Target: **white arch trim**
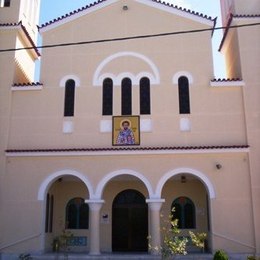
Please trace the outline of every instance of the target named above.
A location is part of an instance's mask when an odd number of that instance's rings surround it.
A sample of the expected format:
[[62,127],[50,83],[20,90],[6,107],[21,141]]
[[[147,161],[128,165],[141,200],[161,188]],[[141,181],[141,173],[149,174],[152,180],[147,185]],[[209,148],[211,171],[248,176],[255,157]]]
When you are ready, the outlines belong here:
[[60,81],[60,87],[65,87],[66,81],[71,79],[75,81],[75,86],[78,87],[80,86],[80,80],[78,76],[74,75],[67,75],[63,77]]
[[174,84],[178,84],[178,79],[182,76],[184,76],[188,78],[189,84],[193,84],[193,78],[192,74],[186,71],[180,71],[176,73],[175,73],[172,79],[172,83]]
[[[159,70],[151,60],[145,56],[139,53],[133,52],[119,52],[109,56],[100,63],[96,70],[94,74],[93,81],[93,85],[96,86],[102,86],[102,81],[104,78],[104,77],[101,73],[102,69],[110,62],[120,57],[126,56],[130,56],[138,58],[142,60],[148,64],[151,69],[153,73],[152,77],[150,78],[151,82],[151,84],[159,84],[160,82]],[[115,81],[118,83],[118,80]]]
[[99,78],[99,81],[103,83],[104,79],[108,78],[112,79],[114,87],[115,86],[121,86],[123,77],[124,78],[130,78],[132,83],[132,86],[139,86],[141,78],[145,77],[149,78],[151,84],[155,84],[154,76],[151,73],[147,72],[141,72],[136,75],[131,74],[133,73],[128,72],[124,72],[117,75],[117,76],[111,73],[106,73],[102,74]]
[[123,72],[119,74],[118,74],[116,78],[115,77],[114,85],[121,86],[121,83],[124,78],[129,78],[131,80],[132,86],[136,85],[135,75],[129,72]]
[[172,177],[179,174],[184,173],[190,174],[197,177],[198,178],[203,182],[208,192],[210,199],[214,199],[216,197],[215,190],[213,185],[206,175],[201,172],[194,169],[188,168],[179,168],[175,169],[166,173],[159,181],[157,185],[155,194],[156,198],[161,198],[161,194],[164,184],[165,186],[166,181],[170,179]]
[[152,197],[153,193],[153,190],[151,184],[148,180],[147,178],[146,178],[141,174],[135,171],[127,169],[121,169],[107,174],[99,183],[97,186],[95,197],[95,199],[101,199],[102,197],[103,192],[106,185],[112,178],[122,175],[129,175],[133,176],[137,178],[143,182],[148,191],[149,197]]
[[56,180],[61,177],[64,176],[68,176],[68,175],[77,177],[85,184],[88,189],[90,199],[93,195],[93,190],[92,186],[90,182],[85,175],[76,171],[67,169],[69,170],[62,170],[54,173],[50,175],[42,182],[38,191],[38,200],[43,201],[47,192],[54,180]]

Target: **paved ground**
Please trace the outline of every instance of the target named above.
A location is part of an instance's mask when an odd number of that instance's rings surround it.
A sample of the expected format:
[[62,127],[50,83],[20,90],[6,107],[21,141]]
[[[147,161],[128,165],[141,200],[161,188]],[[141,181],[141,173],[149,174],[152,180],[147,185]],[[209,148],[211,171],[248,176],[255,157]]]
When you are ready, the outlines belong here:
[[[0,260],[16,260],[20,259],[27,260],[161,260],[161,257],[159,256],[150,255],[146,253],[140,254],[142,253],[135,253],[131,254],[127,253],[110,253],[93,256],[89,255],[85,253],[70,253],[66,255],[63,253],[47,253],[42,255],[36,254],[32,254],[27,258],[21,258],[17,255],[13,255],[7,254],[8,255],[0,254]],[[195,254],[189,254],[185,256],[178,256],[174,257],[174,260],[213,260],[213,254],[201,254],[197,253]],[[229,256],[229,260],[247,260],[247,254],[233,254]]]

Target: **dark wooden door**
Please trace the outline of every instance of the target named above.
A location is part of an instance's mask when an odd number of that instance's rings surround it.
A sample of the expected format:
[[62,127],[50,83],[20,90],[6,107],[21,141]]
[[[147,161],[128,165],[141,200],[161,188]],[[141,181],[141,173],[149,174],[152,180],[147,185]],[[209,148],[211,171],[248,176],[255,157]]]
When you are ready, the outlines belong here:
[[145,201],[145,197],[139,192],[135,190],[125,190],[117,195],[113,202],[112,219],[112,251],[126,251],[130,252],[139,251],[148,251],[148,243],[147,239],[148,233],[148,210],[147,205]]

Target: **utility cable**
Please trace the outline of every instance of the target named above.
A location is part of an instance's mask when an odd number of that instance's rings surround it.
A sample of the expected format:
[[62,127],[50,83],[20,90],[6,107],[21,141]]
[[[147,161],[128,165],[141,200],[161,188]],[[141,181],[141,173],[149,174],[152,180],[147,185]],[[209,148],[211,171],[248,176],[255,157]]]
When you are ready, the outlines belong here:
[[209,31],[214,31],[223,29],[238,28],[245,27],[260,26],[260,21],[259,23],[255,23],[236,25],[231,25],[227,27],[223,27],[207,28],[190,30],[182,31],[169,32],[156,34],[141,35],[125,37],[114,38],[106,39],[94,40],[86,41],[74,42],[62,43],[46,45],[27,47],[16,48],[4,49],[0,49],[0,53],[3,52],[8,52],[24,50],[39,49],[53,48],[71,46],[75,46],[93,44],[103,43],[110,42],[125,41],[129,40],[142,39],[148,38],[163,37],[168,36],[185,34],[198,33]]

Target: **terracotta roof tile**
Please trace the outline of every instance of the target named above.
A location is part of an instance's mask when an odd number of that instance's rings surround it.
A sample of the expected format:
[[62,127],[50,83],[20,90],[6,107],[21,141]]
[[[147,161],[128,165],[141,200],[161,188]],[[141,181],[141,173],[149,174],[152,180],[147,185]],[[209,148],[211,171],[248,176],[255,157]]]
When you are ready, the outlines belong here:
[[238,78],[230,78],[232,79],[228,78],[221,78],[223,79],[219,78],[218,79],[214,78],[216,79],[211,80],[211,82],[229,82],[233,81],[231,82],[238,81],[242,81],[242,79]]
[[11,26],[9,27],[18,26],[21,24],[19,23],[0,23],[0,27],[8,27]]
[[117,147],[95,148],[66,148],[44,149],[7,149],[6,152],[9,153],[39,153],[46,152],[50,153],[61,152],[106,152],[113,151],[111,152],[122,151],[171,151],[169,150],[175,151],[196,150],[211,150],[215,149],[219,150],[230,149],[242,149],[249,148],[249,146],[247,145],[230,145],[228,146],[224,145],[222,146],[173,146],[163,147],[165,146],[159,147],[135,147],[137,146],[132,147],[126,146],[128,147]]
[[220,45],[218,51],[221,51],[222,48],[225,40],[229,31],[232,21],[235,18],[260,18],[260,14],[251,15],[245,14],[237,15],[230,13],[229,16],[229,18],[225,29],[224,32]]
[[[38,27],[41,29],[66,18],[72,16],[81,12],[85,10],[93,7],[103,2],[109,1],[107,0],[99,0],[92,3],[90,3],[90,4],[83,7],[70,12],[57,18],[45,23]],[[149,1],[155,2],[162,5],[163,5],[180,10],[181,11],[186,12],[190,14],[194,15],[213,21],[216,19],[211,17],[198,12],[193,11],[189,9],[183,8],[176,5],[175,5],[158,0],[146,0]]]
[[237,14],[232,16],[235,18],[260,18],[260,14],[246,15],[248,14]]
[[42,56],[41,55],[37,47],[31,37],[25,26],[21,23],[23,22],[21,21],[18,23],[0,23],[0,27],[15,27],[20,26],[25,34],[27,38],[32,46],[38,57]]
[[27,83],[15,83],[11,86],[16,87],[21,87],[36,86],[42,86],[43,84],[39,82],[29,82]]

